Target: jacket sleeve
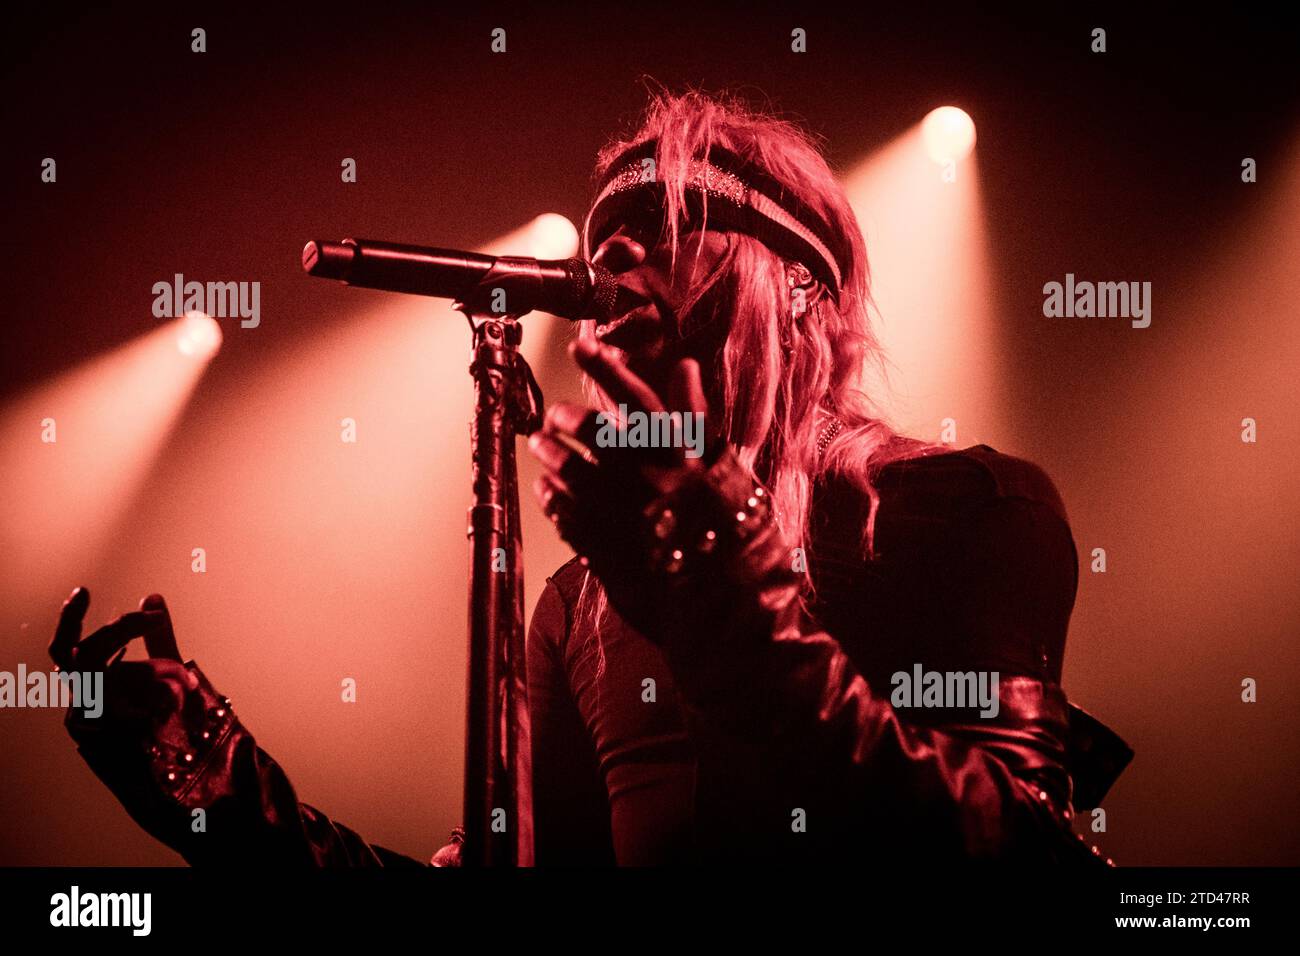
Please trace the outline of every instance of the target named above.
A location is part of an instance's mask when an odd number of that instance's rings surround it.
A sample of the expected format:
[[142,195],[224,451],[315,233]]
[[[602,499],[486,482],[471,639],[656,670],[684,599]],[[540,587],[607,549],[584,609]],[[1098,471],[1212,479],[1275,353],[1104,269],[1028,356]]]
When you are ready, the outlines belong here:
[[66,724],[84,759],[141,827],[196,866],[257,863],[278,867],[419,866],[418,861],[368,843],[356,833],[300,801],[282,768],[266,754],[238,719],[228,698],[221,696],[195,664],[153,659],[142,661],[119,661],[105,675],[106,704],[102,716],[92,719],[70,709]]
[[[646,554],[661,610],[653,623],[643,614],[642,623],[663,646],[698,749],[697,823],[727,859],[824,859],[842,857],[1062,861],[1094,858],[1070,829],[1069,780],[1064,765],[1063,699],[1059,711],[1043,700],[1000,721],[966,716],[929,724],[901,719],[882,690],[869,685],[837,641],[803,613],[792,553],[769,514],[766,494],[728,453],[712,466],[707,476],[646,510]],[[1014,535],[1014,514],[980,515],[967,533],[987,535],[992,552],[1002,552],[999,528]],[[1026,569],[1043,556],[1021,554]],[[1015,600],[1007,623],[1014,625]],[[1023,568],[1005,568],[1012,577]]]

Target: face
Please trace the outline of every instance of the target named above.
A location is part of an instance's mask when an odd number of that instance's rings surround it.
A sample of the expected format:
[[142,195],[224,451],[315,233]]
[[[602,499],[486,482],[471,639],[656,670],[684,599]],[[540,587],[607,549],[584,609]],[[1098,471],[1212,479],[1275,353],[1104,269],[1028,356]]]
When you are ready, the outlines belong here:
[[[682,235],[674,272],[670,243],[630,225],[622,225],[593,253],[593,260],[617,275],[618,289],[612,320],[596,328],[597,339],[626,353],[629,368],[662,394],[672,367],[683,357],[696,358],[706,379],[727,333],[727,320],[717,295],[708,294],[685,315],[691,289],[714,270],[728,250],[727,234],[707,231]],[[720,290],[716,284],[710,293]]]

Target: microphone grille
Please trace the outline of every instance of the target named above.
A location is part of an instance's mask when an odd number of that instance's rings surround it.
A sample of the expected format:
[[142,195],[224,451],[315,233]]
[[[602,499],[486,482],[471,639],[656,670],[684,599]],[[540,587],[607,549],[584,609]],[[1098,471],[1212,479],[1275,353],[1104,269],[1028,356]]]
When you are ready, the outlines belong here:
[[599,324],[608,320],[614,311],[617,291],[617,280],[614,274],[600,264],[589,264],[592,286],[589,305],[585,317],[595,319]]
[[568,318],[575,320],[594,320],[601,322],[608,320],[613,311],[617,289],[617,279],[608,269],[578,257],[565,260],[565,266],[569,288],[567,297],[572,306],[566,310]]

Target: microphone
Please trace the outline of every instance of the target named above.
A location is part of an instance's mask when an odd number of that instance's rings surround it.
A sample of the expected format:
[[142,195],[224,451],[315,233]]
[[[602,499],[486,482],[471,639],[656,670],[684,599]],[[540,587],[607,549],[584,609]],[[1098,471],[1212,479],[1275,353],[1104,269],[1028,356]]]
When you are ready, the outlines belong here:
[[348,285],[456,300],[456,307],[473,315],[520,315],[537,309],[575,321],[590,318],[602,323],[611,317],[617,290],[616,277],[606,268],[577,257],[563,260],[541,260],[525,257],[497,257],[471,252],[421,247],[368,240],[345,239],[341,242],[313,240],[306,243],[301,257],[304,270],[311,276],[341,280]]

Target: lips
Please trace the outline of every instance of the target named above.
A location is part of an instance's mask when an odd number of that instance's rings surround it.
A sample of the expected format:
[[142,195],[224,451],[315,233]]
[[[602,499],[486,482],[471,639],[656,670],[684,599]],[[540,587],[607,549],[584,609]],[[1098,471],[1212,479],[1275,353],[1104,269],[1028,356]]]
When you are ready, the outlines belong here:
[[604,343],[629,352],[645,349],[658,343],[662,337],[661,323],[656,309],[650,305],[643,305],[597,327],[596,334],[597,339]]
[[597,326],[596,331],[596,335],[599,339],[613,332],[623,326],[636,319],[639,309],[635,309],[624,313],[618,317],[605,322]]

